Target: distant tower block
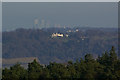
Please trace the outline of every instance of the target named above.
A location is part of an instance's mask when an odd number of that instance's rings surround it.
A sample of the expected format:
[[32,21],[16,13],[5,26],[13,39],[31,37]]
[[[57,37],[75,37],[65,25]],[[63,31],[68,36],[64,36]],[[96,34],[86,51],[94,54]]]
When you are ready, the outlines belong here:
[[57,24],[55,24],[54,27],[57,27]]
[[43,20],[41,20],[41,26],[39,27],[44,28],[45,26],[45,21]]
[[46,24],[46,28],[49,28],[50,27],[50,23],[48,21]]
[[60,28],[61,26],[59,23],[57,27]]
[[65,24],[64,26],[64,30],[66,28]]
[[34,27],[35,29],[39,28],[39,21],[40,20],[36,19],[34,21]]

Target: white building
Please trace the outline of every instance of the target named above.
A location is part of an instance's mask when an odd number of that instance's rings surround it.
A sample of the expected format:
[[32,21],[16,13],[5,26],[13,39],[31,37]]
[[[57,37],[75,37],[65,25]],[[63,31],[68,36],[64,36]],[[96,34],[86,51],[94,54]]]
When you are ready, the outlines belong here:
[[68,33],[67,35],[66,33],[66,37],[69,37]]
[[76,29],[76,33],[77,32],[80,30]]
[[54,34],[53,32],[52,37],[63,37],[63,34],[55,33]]

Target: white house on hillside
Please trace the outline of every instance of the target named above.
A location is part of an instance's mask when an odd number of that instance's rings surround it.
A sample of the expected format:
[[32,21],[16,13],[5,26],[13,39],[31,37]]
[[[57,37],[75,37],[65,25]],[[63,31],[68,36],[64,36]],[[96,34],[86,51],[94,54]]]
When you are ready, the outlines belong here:
[[55,33],[54,34],[53,32],[52,37],[63,37],[63,34]]

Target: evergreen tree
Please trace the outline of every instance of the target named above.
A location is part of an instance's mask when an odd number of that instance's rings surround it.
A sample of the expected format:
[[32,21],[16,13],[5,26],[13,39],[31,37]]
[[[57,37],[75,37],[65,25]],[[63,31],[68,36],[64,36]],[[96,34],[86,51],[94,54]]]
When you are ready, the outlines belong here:
[[28,64],[28,79],[31,80],[35,79],[37,80],[41,77],[40,76],[42,73],[43,66],[40,65],[36,60],[36,58],[33,62]]
[[76,60],[76,62],[70,61],[69,60],[67,65],[65,64],[53,62],[54,63],[49,63],[49,65],[42,66],[35,60],[32,62],[28,64],[28,69],[25,69],[18,63],[8,69],[8,68],[3,69],[2,78],[2,80],[45,80],[49,78],[50,79],[55,80],[60,79],[60,80],[64,79],[69,80],[77,79],[86,80],[120,80],[120,61],[117,57],[114,47],[111,48],[110,53],[106,52],[100,57],[98,57],[97,61],[95,58],[94,60],[91,54],[89,54],[85,55],[85,59]]
[[26,80],[27,78],[27,70],[26,70],[22,67],[21,67],[19,63],[15,64],[14,66],[10,67],[10,69],[5,68],[3,71],[3,80]]
[[117,54],[116,54],[114,46],[113,45],[110,51],[110,61],[111,65],[114,65],[116,63],[117,59]]

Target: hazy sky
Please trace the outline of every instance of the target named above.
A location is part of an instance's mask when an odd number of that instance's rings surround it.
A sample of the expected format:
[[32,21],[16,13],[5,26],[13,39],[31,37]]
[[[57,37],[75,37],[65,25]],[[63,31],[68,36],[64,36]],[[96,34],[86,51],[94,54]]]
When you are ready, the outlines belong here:
[[85,2],[87,3],[79,2],[73,3],[68,2],[64,3],[60,2],[45,2],[47,3],[39,2],[34,3],[32,2],[21,2],[23,3],[17,2],[12,3],[14,2],[9,3],[5,2],[1,4],[3,4],[2,10],[3,8],[3,30],[10,29],[21,28],[19,27],[29,28],[33,27],[34,23],[34,21],[37,17],[40,20],[44,19],[45,21],[49,21],[49,23],[53,25],[54,24],[69,25],[86,25],[94,27],[117,27],[118,25],[118,7],[117,2],[101,2],[103,3],[97,2],[89,2],[91,3]]
[[4,2],[118,2],[120,0],[1,0]]

